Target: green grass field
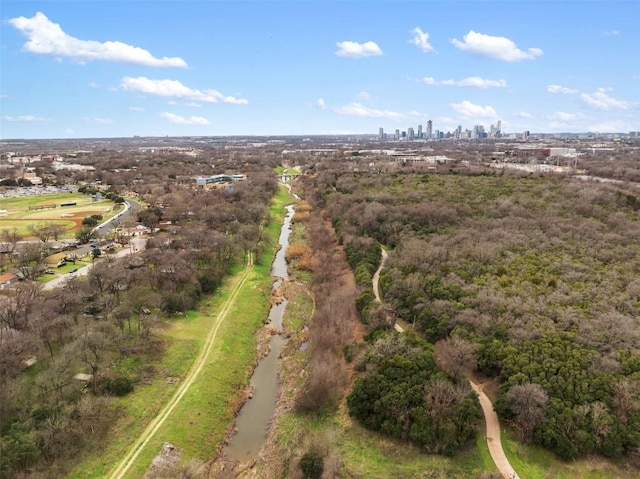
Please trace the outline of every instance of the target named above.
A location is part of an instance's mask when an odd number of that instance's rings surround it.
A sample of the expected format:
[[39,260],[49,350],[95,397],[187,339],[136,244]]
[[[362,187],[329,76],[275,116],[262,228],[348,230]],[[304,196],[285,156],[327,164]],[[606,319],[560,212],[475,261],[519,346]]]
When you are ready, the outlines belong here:
[[[30,226],[50,224],[64,225],[65,230],[62,238],[68,238],[73,237],[73,231],[80,227],[83,218],[95,214],[102,215],[105,220],[112,216],[120,210],[112,201],[105,199],[94,202],[91,197],[80,193],[55,193],[57,194],[37,195],[13,198],[4,198],[0,200],[0,210],[7,210],[6,214],[0,216],[0,230],[17,228],[19,234],[25,239],[34,239],[29,230]],[[60,206],[65,203],[77,203],[72,206]]]

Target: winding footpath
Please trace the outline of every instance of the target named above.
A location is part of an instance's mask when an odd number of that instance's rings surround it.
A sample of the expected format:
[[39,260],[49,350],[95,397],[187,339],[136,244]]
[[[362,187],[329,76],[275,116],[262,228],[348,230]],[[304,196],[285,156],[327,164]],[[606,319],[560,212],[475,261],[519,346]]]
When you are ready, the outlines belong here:
[[[380,274],[388,257],[388,253],[381,247],[381,259],[380,264],[374,275],[372,279],[373,289],[375,300],[377,303],[382,304],[382,301],[379,289],[379,280]],[[398,332],[402,333],[404,330],[398,323],[394,323],[394,329]]]
[[246,267],[234,286],[228,299],[215,319],[209,332],[204,345],[195,361],[179,387],[170,400],[156,417],[151,421],[126,454],[116,466],[109,476],[110,479],[120,479],[124,477],[139,455],[175,408],[193,383],[204,366],[214,344],[219,328],[226,318],[240,290],[246,281],[253,265],[253,258],[249,253]]
[[[502,446],[499,420],[497,415],[490,400],[482,389],[482,385],[476,383],[468,378],[472,388],[478,395],[480,404],[484,415],[486,426],[486,438],[489,451],[492,458],[498,470],[504,479],[520,479],[509,462],[505,454]],[[380,273],[388,256],[387,252],[381,247],[382,258],[379,267],[374,274],[372,281],[373,290],[376,302],[382,303],[379,287],[379,281]],[[403,332],[403,329],[396,323],[394,327],[399,332]]]
[[496,466],[503,477],[507,479],[520,479],[509,462],[504,452],[501,441],[501,436],[499,420],[497,415],[490,400],[482,390],[482,386],[468,379],[474,391],[478,394],[481,407],[485,418],[486,428],[486,438],[489,451],[492,458]]

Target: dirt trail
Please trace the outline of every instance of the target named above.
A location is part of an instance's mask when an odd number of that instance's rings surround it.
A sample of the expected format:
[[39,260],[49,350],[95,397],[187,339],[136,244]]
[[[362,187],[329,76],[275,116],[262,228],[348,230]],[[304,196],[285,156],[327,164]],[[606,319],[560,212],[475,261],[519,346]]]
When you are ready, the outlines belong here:
[[502,446],[499,420],[490,400],[483,391],[482,384],[478,384],[469,379],[469,381],[474,391],[478,394],[480,403],[484,414],[486,426],[486,438],[489,451],[492,458],[502,476],[508,479],[520,479],[507,459]]
[[246,281],[253,264],[253,258],[249,253],[246,267],[241,276],[236,282],[228,299],[215,319],[209,332],[204,346],[178,389],[170,400],[156,417],[151,421],[126,454],[116,466],[109,476],[110,479],[119,479],[123,478],[138,456],[165,421],[190,387],[203,367],[211,351],[220,326],[226,318],[229,311],[233,305],[240,289]]
[[[506,479],[520,479],[509,462],[502,447],[499,421],[492,404],[490,400],[482,390],[482,385],[474,383],[470,378],[469,381],[474,391],[478,394],[481,407],[485,418],[486,426],[486,437],[489,451],[492,458],[501,475]],[[378,303],[382,303],[379,291],[379,281],[380,273],[388,256],[387,252],[381,248],[382,256],[381,262],[379,267],[372,278],[373,288],[375,298]],[[403,332],[402,328],[396,324],[395,329],[400,332]]]

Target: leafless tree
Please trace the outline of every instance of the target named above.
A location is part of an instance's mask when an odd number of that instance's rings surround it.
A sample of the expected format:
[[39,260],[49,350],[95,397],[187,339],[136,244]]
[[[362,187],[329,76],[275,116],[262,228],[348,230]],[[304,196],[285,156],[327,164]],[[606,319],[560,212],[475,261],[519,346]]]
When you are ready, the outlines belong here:
[[22,235],[18,234],[18,228],[14,227],[12,229],[4,228],[0,235],[0,240],[5,244],[4,248],[10,254],[14,253],[17,243],[22,240]]
[[533,383],[524,383],[526,384],[515,385],[510,388],[506,396],[510,408],[515,417],[515,421],[519,431],[522,440],[530,441],[535,427],[545,419],[545,413],[549,399],[547,394],[541,385]]
[[436,347],[438,352],[439,364],[441,368],[453,377],[456,378],[463,374],[472,372],[476,369],[477,363],[477,344],[455,335],[439,342]]
[[26,243],[18,248],[19,255],[18,255],[15,266],[18,269],[25,279],[35,279],[44,268],[44,247],[42,244],[34,243]]
[[41,240],[43,243],[47,243],[52,234],[49,224],[30,224],[28,227],[29,232],[34,236]]

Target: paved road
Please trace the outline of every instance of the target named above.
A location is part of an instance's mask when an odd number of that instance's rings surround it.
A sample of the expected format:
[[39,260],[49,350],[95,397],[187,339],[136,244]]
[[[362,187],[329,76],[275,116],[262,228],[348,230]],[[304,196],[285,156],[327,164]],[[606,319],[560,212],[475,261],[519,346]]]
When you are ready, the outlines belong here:
[[128,217],[134,216],[135,217],[141,208],[140,203],[129,199],[124,200],[124,210],[96,227],[94,231],[98,237],[104,237],[112,229],[123,223]]
[[[91,263],[79,268],[76,272],[72,273],[61,274],[55,278],[54,278],[43,285],[43,290],[50,290],[62,285],[68,280],[74,277],[84,276],[87,275],[94,263]],[[130,239],[130,246],[114,254],[116,258],[121,258],[127,255],[144,250],[145,249],[147,238],[136,237]],[[96,263],[103,260],[102,259],[98,259]]]
[[110,475],[109,479],[120,479],[124,477],[139,455],[179,403],[202,369],[209,356],[216,338],[218,330],[226,318],[237,297],[238,293],[247,280],[249,273],[253,266],[252,256],[248,255],[247,265],[243,272],[236,279],[230,296],[213,322],[205,343],[194,363],[169,402],[165,405],[161,411],[148,425]]

